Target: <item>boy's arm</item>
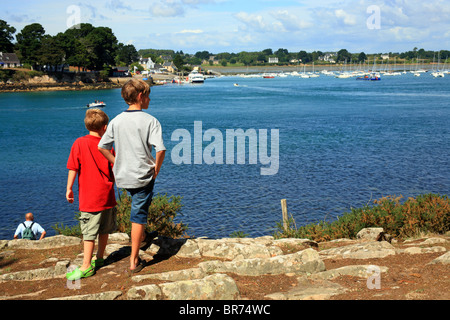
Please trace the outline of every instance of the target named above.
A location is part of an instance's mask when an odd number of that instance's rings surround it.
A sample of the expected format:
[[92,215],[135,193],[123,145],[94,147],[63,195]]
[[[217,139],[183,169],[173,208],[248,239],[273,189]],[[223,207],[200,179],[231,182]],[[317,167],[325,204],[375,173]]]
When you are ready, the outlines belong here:
[[67,185],[66,198],[69,203],[73,203],[74,201],[74,196],[72,188],[73,188],[73,184],[74,184],[77,173],[77,171],[73,170],[69,170],[68,177]]
[[98,149],[108,161],[114,165],[115,161],[115,157],[111,151],[111,150],[106,149],[99,147],[98,148]]
[[165,157],[165,150],[163,150],[156,153],[156,157],[155,172],[154,179],[156,179],[157,175],[158,175]]

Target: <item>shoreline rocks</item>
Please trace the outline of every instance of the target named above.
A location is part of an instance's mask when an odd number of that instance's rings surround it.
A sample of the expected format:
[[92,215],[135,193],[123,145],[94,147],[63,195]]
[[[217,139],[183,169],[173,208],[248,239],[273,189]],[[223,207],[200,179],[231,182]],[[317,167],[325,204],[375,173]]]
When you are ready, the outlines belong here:
[[[362,233],[370,236],[366,239],[331,241],[325,244],[333,248],[318,249],[318,244],[308,239],[275,239],[270,236],[256,238],[192,239],[173,239],[159,236],[148,249],[140,252],[141,256],[151,259],[153,255],[164,255],[182,258],[207,259],[194,265],[186,265],[186,269],[158,273],[131,275],[132,286],[125,292],[110,290],[101,291],[106,285],[92,294],[51,298],[59,300],[112,300],[117,299],[140,300],[236,300],[243,299],[235,281],[231,275],[254,277],[270,275],[285,275],[297,278],[297,284],[287,291],[269,294],[264,298],[279,300],[329,299],[334,295],[345,293],[347,289],[332,281],[343,276],[351,276],[367,280],[372,274],[374,266],[362,263],[327,269],[324,260],[378,259],[400,254],[418,255],[433,252],[443,253],[438,257],[427,264],[437,264],[448,265],[450,260],[448,249],[448,236],[441,238],[433,237],[416,240],[412,243],[404,242],[405,249],[395,247],[386,241],[375,241],[383,231],[382,230],[366,230]],[[64,278],[67,268],[81,263],[83,256],[82,252],[77,258],[54,257],[45,259],[41,264],[54,266],[7,273],[5,268],[0,269],[0,282],[25,281]],[[55,236],[38,241],[22,240],[0,241],[0,259],[13,256],[15,250],[46,250],[59,247],[81,245],[81,239],[73,237]],[[113,234],[106,249],[106,256],[123,258],[130,255],[129,237],[125,234]],[[30,294],[0,296],[0,300],[27,298]],[[376,267],[380,274],[390,273],[390,266],[381,265]],[[158,284],[142,284],[149,279],[156,280]],[[108,268],[114,267],[114,261]]]

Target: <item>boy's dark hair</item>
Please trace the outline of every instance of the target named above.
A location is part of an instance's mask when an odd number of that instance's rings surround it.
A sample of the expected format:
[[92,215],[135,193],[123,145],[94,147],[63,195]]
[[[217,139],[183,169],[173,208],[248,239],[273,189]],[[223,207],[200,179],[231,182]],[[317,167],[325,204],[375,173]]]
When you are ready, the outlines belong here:
[[147,83],[142,80],[134,79],[130,79],[130,80],[126,82],[122,88],[122,89],[121,93],[123,98],[128,105],[130,105],[134,104],[138,102],[138,96],[140,92],[144,95],[149,95],[150,93],[150,87]]
[[87,130],[97,132],[101,130],[104,126],[108,124],[109,120],[109,118],[105,112],[99,109],[94,108],[92,109],[87,109],[84,121]]

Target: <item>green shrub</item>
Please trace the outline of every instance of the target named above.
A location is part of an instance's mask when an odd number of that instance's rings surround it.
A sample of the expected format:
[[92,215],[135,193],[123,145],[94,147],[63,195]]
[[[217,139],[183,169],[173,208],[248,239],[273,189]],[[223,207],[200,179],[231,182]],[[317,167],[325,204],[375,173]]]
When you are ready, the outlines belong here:
[[416,199],[410,198],[403,203],[400,202],[401,197],[388,196],[374,201],[374,206],[365,206],[361,208],[351,210],[351,212],[345,213],[335,221],[330,223],[325,221],[296,228],[293,219],[288,223],[288,230],[284,230],[282,223],[277,223],[277,230],[274,235],[277,238],[287,237],[306,238],[317,241],[327,241],[342,238],[355,238],[357,233],[363,228],[372,227],[382,227],[385,232],[399,239],[415,236],[423,232],[440,233],[444,233],[450,230],[450,201],[446,195],[426,194],[424,195],[419,195]]
[[[57,223],[52,227],[57,233],[58,234],[68,236],[82,237],[80,225],[79,223],[71,227],[67,226],[62,223],[59,226],[59,223]],[[79,221],[80,216],[80,212],[76,212],[74,220]]]
[[[178,238],[184,236],[188,227],[182,223],[175,223],[174,220],[178,213],[179,214],[182,207],[181,201],[182,197],[178,196],[170,196],[157,194],[153,199],[149,209],[148,222],[146,229],[149,231],[158,231],[159,235],[161,235],[173,238]],[[118,202],[117,213],[118,231],[130,234],[131,232],[130,214],[131,208],[131,198],[124,189]]]

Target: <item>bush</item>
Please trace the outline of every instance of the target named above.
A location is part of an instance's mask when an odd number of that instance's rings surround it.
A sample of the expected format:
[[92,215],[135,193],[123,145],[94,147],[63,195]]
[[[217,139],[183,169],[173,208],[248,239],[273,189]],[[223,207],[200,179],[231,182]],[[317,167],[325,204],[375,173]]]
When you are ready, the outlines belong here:
[[[173,238],[178,238],[184,236],[188,227],[182,223],[177,224],[173,221],[182,208],[181,201],[182,197],[176,196],[167,197],[167,194],[163,195],[157,194],[153,199],[149,209],[148,222],[146,229],[149,231],[158,231],[159,235],[165,236]],[[118,231],[130,234],[131,232],[130,214],[131,208],[131,198],[124,189],[118,202],[117,211],[117,215]]]
[[[149,209],[148,222],[146,229],[149,231],[158,231],[159,235],[165,236],[173,238],[178,238],[186,235],[185,233],[188,227],[182,223],[175,224],[174,219],[180,211],[182,207],[181,202],[182,197],[176,196],[167,197],[167,195],[162,196],[158,194],[153,199]],[[124,189],[116,207],[117,211],[117,232],[119,232],[131,234],[130,212],[131,210],[131,198]],[[70,236],[75,236],[82,237],[81,231],[79,223],[72,227],[65,226],[61,222],[61,225],[57,224],[51,227],[59,234]],[[80,212],[78,212],[75,217],[75,221],[79,221]]]
[[350,213],[345,213],[335,221],[330,223],[322,221],[316,224],[312,224],[296,228],[293,219],[289,220],[287,230],[284,230],[282,222],[277,224],[278,231],[273,235],[277,238],[287,237],[302,238],[307,238],[317,241],[327,241],[342,238],[356,238],[356,235],[361,229],[371,227],[382,227],[385,232],[399,239],[415,236],[423,232],[440,233],[444,233],[450,230],[450,202],[446,195],[427,194],[425,195],[419,195],[416,199],[410,198],[402,204],[400,201],[402,197],[387,196],[374,201],[374,206],[366,206],[356,209],[352,209]]

